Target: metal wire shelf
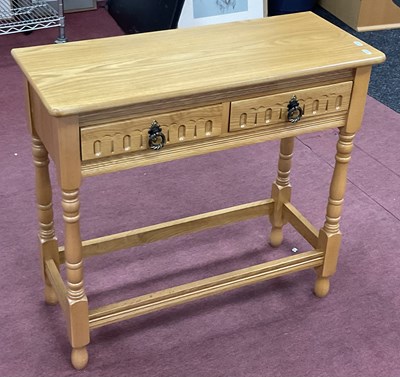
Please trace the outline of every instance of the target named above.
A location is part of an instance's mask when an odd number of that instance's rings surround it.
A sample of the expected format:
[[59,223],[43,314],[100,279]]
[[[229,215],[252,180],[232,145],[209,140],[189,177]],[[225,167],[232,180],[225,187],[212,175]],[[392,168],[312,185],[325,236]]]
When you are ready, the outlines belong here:
[[57,38],[56,43],[61,43],[66,42],[64,12],[63,1],[58,1],[58,11],[55,9],[44,0],[0,0],[0,35],[5,34],[9,34],[23,32],[28,33],[40,29],[55,27],[59,27],[60,29],[59,37]]

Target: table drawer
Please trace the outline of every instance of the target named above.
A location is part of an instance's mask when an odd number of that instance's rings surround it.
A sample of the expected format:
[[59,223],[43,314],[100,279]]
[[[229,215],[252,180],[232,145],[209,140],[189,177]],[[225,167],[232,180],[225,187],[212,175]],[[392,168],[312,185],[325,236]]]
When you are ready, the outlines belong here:
[[344,112],[348,110],[350,101],[352,86],[352,81],[346,82],[282,93],[232,102],[231,107],[229,131],[237,131],[266,126],[276,126],[283,125],[290,123],[288,119],[288,105],[293,96],[295,96],[303,113],[300,122],[315,119],[322,115]]
[[165,148],[169,145],[217,136],[221,134],[222,120],[222,104],[215,105],[188,110],[161,114],[140,118],[119,121],[98,125],[89,125],[81,127],[80,131],[81,141],[81,157],[83,161],[123,154],[149,149],[149,136],[148,132],[153,121],[157,121],[162,128],[162,132],[165,136],[166,143]]

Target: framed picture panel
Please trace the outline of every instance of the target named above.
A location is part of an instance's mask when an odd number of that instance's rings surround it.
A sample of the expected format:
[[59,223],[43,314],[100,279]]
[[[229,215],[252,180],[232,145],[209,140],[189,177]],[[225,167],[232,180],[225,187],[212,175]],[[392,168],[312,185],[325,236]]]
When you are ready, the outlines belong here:
[[184,4],[178,24],[178,28],[185,28],[189,27],[220,23],[244,20],[248,19],[261,18],[264,16],[264,0],[186,0]]
[[[93,10],[97,8],[97,1],[95,0],[65,0],[63,1],[64,5],[64,9],[65,13],[75,12],[89,10]],[[48,2],[56,9],[58,9],[58,5],[56,0],[52,0]]]

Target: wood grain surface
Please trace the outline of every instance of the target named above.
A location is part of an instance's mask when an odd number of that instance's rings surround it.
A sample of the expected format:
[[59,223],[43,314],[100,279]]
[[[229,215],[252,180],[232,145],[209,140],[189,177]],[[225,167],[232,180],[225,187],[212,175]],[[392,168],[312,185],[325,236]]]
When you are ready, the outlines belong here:
[[201,94],[257,85],[302,76],[379,63],[385,59],[384,54],[365,44],[359,46],[355,44],[356,38],[310,12],[180,30],[172,30],[75,42],[59,45],[38,46],[12,50],[12,54],[51,115],[58,116],[87,113],[101,109],[114,108],[152,101],[183,98]]

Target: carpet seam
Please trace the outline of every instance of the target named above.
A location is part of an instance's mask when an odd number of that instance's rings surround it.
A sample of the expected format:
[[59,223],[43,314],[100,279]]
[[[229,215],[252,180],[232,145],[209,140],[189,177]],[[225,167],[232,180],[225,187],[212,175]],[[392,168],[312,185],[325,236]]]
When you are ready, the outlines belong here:
[[[362,192],[370,199],[375,203],[382,208],[389,214],[398,221],[400,222],[400,218],[396,216],[396,215],[375,199],[348,177],[347,176],[346,180]],[[295,138],[300,142],[309,149],[316,156],[328,165],[329,165],[333,170],[334,166],[322,156],[316,153],[312,148],[299,138]],[[369,155],[368,153],[364,152],[364,150],[358,146],[359,145],[354,144],[354,147],[359,149],[363,152]],[[378,160],[374,159],[378,162],[382,165]],[[390,171],[392,170],[388,168],[389,172]],[[384,164],[383,166],[387,168]],[[398,176],[396,173],[394,175]]]

